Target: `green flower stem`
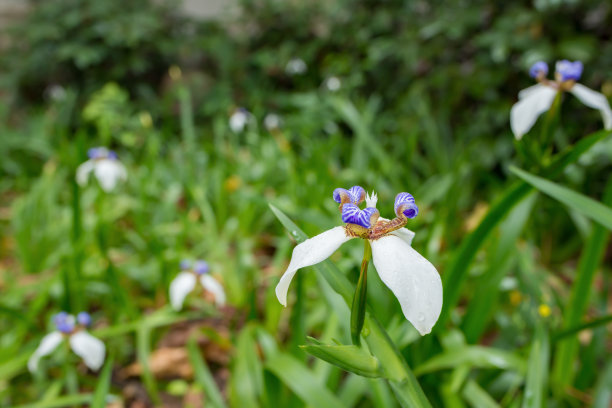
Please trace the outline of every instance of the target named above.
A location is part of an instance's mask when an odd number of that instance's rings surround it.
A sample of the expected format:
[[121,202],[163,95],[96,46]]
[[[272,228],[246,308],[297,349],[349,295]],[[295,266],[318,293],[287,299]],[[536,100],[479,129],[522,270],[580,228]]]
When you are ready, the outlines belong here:
[[563,92],[559,91],[556,95],[550,108],[546,114],[540,134],[540,145],[538,150],[540,154],[539,162],[534,163],[537,169],[550,164],[551,155],[553,150],[552,145],[554,134],[555,120],[559,111]]
[[367,292],[367,272],[368,266],[371,256],[371,246],[368,240],[364,240],[364,256],[362,261],[360,273],[351,308],[351,338],[354,345],[360,345],[360,335],[364,324]]

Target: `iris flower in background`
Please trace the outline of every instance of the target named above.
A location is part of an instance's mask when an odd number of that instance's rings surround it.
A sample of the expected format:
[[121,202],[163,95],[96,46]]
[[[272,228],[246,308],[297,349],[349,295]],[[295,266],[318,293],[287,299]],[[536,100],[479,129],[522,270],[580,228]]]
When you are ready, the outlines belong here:
[[[334,190],[333,197],[339,205],[344,225],[335,227],[303,242],[295,247],[288,267],[276,287],[276,294],[280,304],[287,305],[287,292],[291,281],[298,269],[317,264],[330,256],[344,243],[354,238],[366,239],[370,241],[374,265],[381,279],[394,294],[400,303],[404,315],[422,335],[429,333],[439,317],[442,305],[442,286],[440,277],[435,267],[410,246],[415,234],[404,227],[408,220],[417,216],[418,208],[412,195],[404,192],[396,196],[394,209],[396,216],[392,221],[380,217],[377,208],[377,194],[367,195],[362,187],[354,186],[348,190],[340,188]],[[360,210],[359,206],[365,199],[367,208]]]
[[334,92],[338,91],[341,87],[341,81],[338,77],[334,76],[330,76],[332,77],[328,77],[324,82],[324,85],[326,89],[332,92]]
[[230,117],[229,122],[229,126],[231,130],[235,133],[239,133],[243,132],[251,117],[250,112],[244,108],[241,107],[234,110]]
[[54,316],[53,320],[56,330],[46,335],[41,341],[38,347],[30,358],[27,365],[30,372],[35,372],[38,368],[39,359],[50,354],[66,339],[69,343],[70,347],[74,353],[81,357],[86,365],[92,370],[98,370],[103,364],[105,357],[105,346],[103,342],[87,332],[86,328],[90,326],[91,322],[91,318],[89,314],[85,312],[81,312],[75,317],[65,312],[60,312]]
[[605,129],[612,129],[612,111],[606,97],[602,94],[577,83],[583,73],[583,64],[579,61],[571,62],[567,60],[557,61],[555,68],[555,80],[546,79],[548,72],[548,65],[541,61],[534,64],[529,71],[530,76],[536,79],[539,83],[519,92],[519,101],[512,107],[510,117],[511,127],[516,139],[521,139],[523,135],[529,131],[539,116],[550,109],[555,98],[559,92],[570,92],[587,106],[599,110],[602,116]]
[[221,306],[225,305],[226,298],[224,290],[220,283],[209,274],[209,265],[204,260],[197,260],[193,262],[189,260],[183,260],[180,264],[181,271],[171,283],[169,290],[170,302],[173,308],[178,311],[183,307],[184,300],[189,293],[193,291],[196,285],[198,280],[204,289],[204,290],[212,294],[216,305]]
[[264,118],[264,127],[269,131],[276,130],[280,128],[282,124],[282,120],[280,116],[278,114],[274,113],[268,113]]
[[114,190],[120,180],[124,182],[127,178],[127,172],[125,167],[119,160],[115,152],[104,147],[96,147],[88,150],[88,155],[89,159],[78,167],[76,173],[76,180],[79,185],[84,186],[87,184],[89,177],[92,172],[103,190],[107,192]]
[[296,75],[300,75],[304,74],[307,70],[307,64],[300,58],[291,58],[287,63],[285,67],[285,71],[288,75],[292,76]]

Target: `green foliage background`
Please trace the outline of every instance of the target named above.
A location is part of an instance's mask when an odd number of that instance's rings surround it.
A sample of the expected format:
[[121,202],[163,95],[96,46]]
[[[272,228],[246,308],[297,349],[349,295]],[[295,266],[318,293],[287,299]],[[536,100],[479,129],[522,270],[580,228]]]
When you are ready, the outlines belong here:
[[[358,376],[311,357],[299,348],[309,335],[327,343],[349,343],[348,313],[322,272],[301,271],[290,289],[290,308],[282,309],[272,291],[288,262],[297,233],[288,234],[267,205],[274,204],[310,236],[340,223],[332,190],[357,184],[378,192],[381,215],[390,217],[394,195],[403,190],[415,195],[421,214],[407,226],[417,234],[413,246],[437,267],[452,298],[433,334],[421,339],[402,315],[396,300],[373,272],[368,283],[368,304],[401,353],[433,406],[608,406],[612,371],[609,319],[610,250],[606,223],[571,192],[589,196],[609,206],[612,145],[601,129],[600,115],[566,94],[553,127],[551,154],[568,160],[556,170],[529,158],[525,151],[537,144],[541,123],[520,143],[514,142],[507,118],[519,90],[533,84],[526,71],[537,60],[580,59],[586,64],[582,83],[609,96],[612,92],[612,7],[605,1],[349,1],[317,2],[245,1],[240,12],[215,21],[195,21],[176,12],[175,4],[145,1],[32,0],[32,12],[4,33],[8,44],[0,57],[0,200],[1,204],[0,403],[9,407],[39,401],[38,406],[103,404],[106,391],[130,404],[122,369],[137,361],[144,367],[135,379],[146,404],[185,404],[191,392],[215,406],[397,406],[400,393],[386,381]],[[83,368],[74,356],[57,354],[43,361],[41,372],[31,377],[24,364],[50,326],[50,316],[61,310],[90,310],[112,358],[99,377]],[[231,305],[219,311],[195,295],[181,314],[167,307],[167,289],[184,257],[206,259],[224,283]],[[86,159],[86,149],[100,145],[114,148],[128,168],[128,182],[107,196],[94,184],[79,189],[74,180],[75,168]],[[181,324],[193,327],[192,339],[181,343],[194,370],[194,377],[156,378],[145,361]],[[331,258],[340,274],[356,284],[362,247],[351,242]],[[227,123],[235,108],[246,107],[253,117],[244,132],[233,133]],[[508,170],[511,164],[558,183],[562,193],[528,177],[524,183]],[[302,58],[309,68],[303,75],[288,75],[284,68],[291,58]],[[282,116],[282,128],[268,131],[262,121],[269,112]],[[221,347],[228,358],[220,362],[207,355],[207,343]],[[323,82],[334,75],[343,84],[337,92],[328,91]]]

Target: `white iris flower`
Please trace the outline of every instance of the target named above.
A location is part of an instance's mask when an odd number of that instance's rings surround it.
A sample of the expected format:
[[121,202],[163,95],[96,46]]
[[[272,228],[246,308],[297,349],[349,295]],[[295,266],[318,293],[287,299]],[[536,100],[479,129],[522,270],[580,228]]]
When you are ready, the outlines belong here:
[[251,119],[251,115],[249,111],[244,108],[236,108],[230,117],[229,122],[230,129],[235,133],[239,133],[243,132],[245,128]]
[[285,72],[291,76],[304,74],[307,70],[307,65],[303,59],[299,58],[291,58],[287,63],[285,67]]
[[530,75],[540,83],[519,92],[519,101],[512,107],[510,115],[511,128],[516,138],[520,140],[524,134],[528,132],[541,114],[549,110],[556,96],[561,92],[570,92],[587,106],[599,110],[602,116],[605,130],[612,129],[612,112],[608,100],[604,95],[576,82],[582,76],[583,64],[579,61],[571,62],[567,60],[557,61],[555,68],[555,80],[548,80],[546,77],[548,73],[548,65],[541,61],[534,64],[530,70]]
[[205,261],[199,260],[192,262],[188,260],[183,260],[180,266],[182,270],[170,284],[169,292],[170,302],[173,308],[178,311],[182,308],[186,296],[195,289],[198,280],[203,288],[214,296],[214,301],[217,306],[223,306],[226,301],[226,296],[222,285],[209,274],[209,266]]
[[60,312],[53,318],[56,330],[48,334],[41,340],[40,344],[28,361],[27,365],[30,372],[34,372],[38,369],[39,359],[50,354],[66,339],[69,343],[70,347],[76,355],[82,358],[87,367],[95,371],[99,370],[103,363],[105,358],[105,346],[103,342],[87,332],[86,329],[91,323],[91,318],[89,314],[85,312],[79,313],[76,318],[72,315],[65,312]]
[[115,152],[102,147],[89,149],[88,154],[89,160],[83,163],[77,168],[76,177],[77,183],[83,187],[87,184],[90,174],[93,173],[102,189],[106,192],[110,192],[115,189],[119,181],[125,181],[127,178],[127,172],[125,166],[119,161]]
[[[373,262],[380,278],[398,299],[405,317],[422,335],[429,333],[439,317],[442,305],[442,283],[436,268],[426,259],[410,246],[415,233],[403,227],[409,218],[414,218],[419,212],[412,195],[403,192],[396,196],[395,203],[396,218],[392,220],[381,219],[376,208],[377,198],[376,194],[366,195],[363,187],[355,186],[350,189],[335,189],[333,196],[335,201],[339,203],[343,221],[346,225],[335,227],[303,242],[295,247],[288,267],[276,287],[276,294],[280,304],[287,305],[287,292],[291,281],[298,269],[317,264],[330,256],[344,243],[354,238],[368,239],[371,245]],[[360,210],[358,205],[365,200],[367,208]]]

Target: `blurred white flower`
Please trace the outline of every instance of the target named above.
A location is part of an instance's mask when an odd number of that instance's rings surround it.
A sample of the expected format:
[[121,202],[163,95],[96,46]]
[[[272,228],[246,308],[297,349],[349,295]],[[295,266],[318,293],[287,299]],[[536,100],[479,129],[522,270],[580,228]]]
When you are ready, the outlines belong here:
[[87,184],[89,177],[92,172],[103,190],[107,192],[114,190],[120,180],[125,181],[127,178],[127,172],[125,166],[119,161],[115,152],[102,147],[89,149],[88,154],[89,160],[83,163],[77,168],[76,177],[77,183],[83,187]]
[[341,87],[341,80],[337,77],[333,76],[328,78],[324,81],[324,85],[329,91],[333,92],[338,91]]
[[288,61],[285,68],[285,72],[289,75],[293,76],[294,75],[299,75],[304,74],[307,70],[307,64],[300,58],[292,58],[292,59]]
[[281,124],[282,124],[282,120],[280,116],[274,113],[270,113],[265,116],[264,121],[264,127],[269,131],[271,131],[280,128]]
[[542,61],[535,63],[530,69],[530,76],[537,80],[538,84],[527,88],[519,92],[519,101],[513,105],[510,115],[511,127],[516,139],[521,139],[531,128],[541,114],[549,110],[558,94],[565,91],[570,92],[587,106],[599,110],[602,116],[605,130],[612,129],[612,112],[608,100],[604,95],[576,82],[582,76],[583,64],[579,61],[571,62],[567,60],[557,61],[555,68],[555,80],[548,80],[546,77],[548,73],[548,65]]
[[214,296],[214,301],[217,306],[224,306],[226,299],[224,290],[220,283],[209,274],[209,266],[205,261],[199,260],[192,262],[188,260],[183,260],[180,265],[181,271],[171,283],[169,290],[170,303],[175,310],[179,310],[183,307],[184,300],[189,293],[193,291],[198,280],[203,288]]
[[230,117],[229,122],[230,129],[235,133],[241,133],[244,129],[248,123],[250,119],[250,114],[245,108],[239,108],[234,111]]
[[[362,187],[355,186],[348,190],[340,188],[334,190],[333,198],[340,206],[343,221],[346,225],[332,228],[295,246],[289,266],[281,278],[275,290],[279,303],[287,306],[287,292],[291,281],[298,269],[317,264],[328,258],[344,243],[354,238],[366,239],[370,241],[373,263],[380,278],[398,299],[405,318],[423,335],[429,333],[439,317],[442,305],[442,285],[440,277],[435,267],[410,246],[415,234],[404,227],[408,219],[416,217],[418,210],[413,197],[407,193],[400,193],[396,196],[394,209],[397,217],[392,220],[381,219],[376,208],[377,194],[367,195]],[[368,207],[361,211],[358,206],[365,200]]]
[[64,87],[58,84],[53,84],[48,86],[45,90],[45,94],[47,98],[55,102],[59,102],[64,100],[66,97],[66,91]]
[[86,365],[92,370],[98,371],[104,362],[106,349],[104,343],[87,332],[86,329],[91,323],[91,318],[89,314],[85,312],[79,313],[76,318],[72,315],[65,312],[60,312],[52,318],[57,329],[48,334],[41,340],[40,344],[28,361],[27,365],[30,372],[34,372],[38,370],[39,359],[52,353],[64,340],[68,340],[70,347],[74,353],[81,357]]

